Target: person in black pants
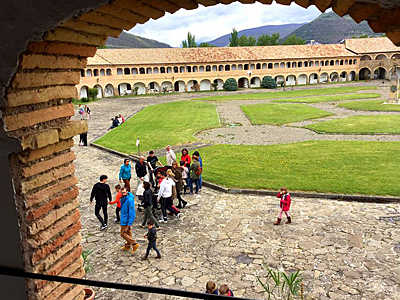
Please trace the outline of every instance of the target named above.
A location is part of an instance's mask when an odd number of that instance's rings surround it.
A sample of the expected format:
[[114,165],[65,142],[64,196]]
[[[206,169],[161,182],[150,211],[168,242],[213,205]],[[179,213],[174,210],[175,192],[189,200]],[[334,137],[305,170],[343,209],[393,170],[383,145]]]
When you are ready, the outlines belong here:
[[[101,224],[100,230],[105,230],[107,227],[108,218],[107,209],[108,202],[111,202],[112,198],[111,195],[111,191],[109,186],[106,182],[108,178],[106,175],[101,175],[100,178],[100,182],[97,183],[93,186],[90,198],[90,202],[92,205],[93,199],[94,197],[96,201],[95,208],[95,214]],[[101,208],[104,216],[104,220],[101,216],[100,213]],[[106,200],[109,199],[109,201]]]
[[148,239],[148,245],[145,256],[144,256],[140,259],[145,260],[147,260],[151,249],[153,249],[155,250],[157,254],[156,259],[160,259],[161,258],[161,254],[159,250],[157,249],[156,244],[156,238],[157,240],[156,233],[157,231],[152,221],[150,220],[149,219],[147,223],[148,225],[148,233],[144,235],[145,236],[143,237]]

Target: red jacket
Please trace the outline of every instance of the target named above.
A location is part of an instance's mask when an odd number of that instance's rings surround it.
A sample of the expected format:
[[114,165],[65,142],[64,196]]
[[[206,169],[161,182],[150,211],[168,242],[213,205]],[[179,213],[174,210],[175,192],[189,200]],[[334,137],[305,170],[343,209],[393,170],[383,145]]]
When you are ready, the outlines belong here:
[[277,197],[281,199],[280,202],[280,207],[283,208],[283,211],[289,211],[291,203],[291,198],[289,193],[285,194],[278,193],[277,196]]
[[185,166],[188,167],[189,167],[189,166],[191,162],[191,158],[189,154],[185,154],[187,155],[182,155],[181,157],[181,161],[184,161],[185,162]]
[[117,203],[117,207],[119,207],[120,209],[121,205],[120,198],[122,197],[122,193],[120,192],[118,192],[116,196],[116,199],[108,204],[113,204]]

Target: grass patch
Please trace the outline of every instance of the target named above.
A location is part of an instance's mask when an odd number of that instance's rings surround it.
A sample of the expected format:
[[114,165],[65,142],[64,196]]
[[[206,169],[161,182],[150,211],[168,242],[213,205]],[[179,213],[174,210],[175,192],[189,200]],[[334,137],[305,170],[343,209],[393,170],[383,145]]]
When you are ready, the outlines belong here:
[[301,103],[311,103],[328,102],[343,101],[347,100],[368,99],[377,98],[381,96],[380,94],[376,93],[359,93],[357,94],[348,94],[338,95],[320,96],[316,96],[304,98],[280,99],[282,100],[272,100],[272,102],[280,102]]
[[90,103],[96,102],[100,100],[102,100],[102,98],[97,98],[93,100],[91,100],[84,102],[82,100],[74,98],[72,101],[72,104],[76,106],[79,106],[81,104],[82,106],[92,104]]
[[196,98],[192,100],[222,101],[231,100],[249,100],[270,99],[281,98],[302,97],[309,96],[326,95],[339,94],[354,93],[359,91],[368,90],[377,90],[377,86],[363,86],[361,87],[339,87],[331,88],[313,89],[309,89],[290,91],[283,91],[273,92],[259,93],[237,94],[228,95],[222,96],[213,96],[201,98]]
[[242,105],[241,107],[243,111],[251,121],[253,124],[262,125],[260,124],[280,125],[290,123],[297,122],[309,119],[325,117],[333,114],[316,108],[315,108],[302,104],[264,104]]
[[356,110],[375,111],[400,111],[400,105],[396,104],[382,104],[386,101],[382,100],[375,100],[371,101],[357,101],[339,104],[339,107]]
[[314,192],[323,192],[352,194],[400,196],[400,186],[398,182],[398,171],[400,167],[400,161],[393,158],[393,153],[400,152],[400,142],[343,141],[311,141],[291,144],[264,146],[226,145],[219,145],[207,147],[200,149],[201,156],[206,163],[204,171],[204,179],[228,187],[277,190],[282,186],[286,186],[291,190]]
[[376,116],[355,116],[328,121],[304,126],[306,128],[311,129],[319,133],[330,133],[353,134],[400,134],[400,116],[392,115],[387,116],[383,115]]
[[140,150],[143,151],[154,149],[162,148],[169,144],[173,145],[192,142],[197,139],[192,135],[199,130],[220,126],[215,105],[205,102],[201,102],[181,101],[148,106],[133,117],[129,118],[125,123],[111,131],[96,141],[96,143],[105,147],[126,153],[137,153],[136,139],[140,137]]

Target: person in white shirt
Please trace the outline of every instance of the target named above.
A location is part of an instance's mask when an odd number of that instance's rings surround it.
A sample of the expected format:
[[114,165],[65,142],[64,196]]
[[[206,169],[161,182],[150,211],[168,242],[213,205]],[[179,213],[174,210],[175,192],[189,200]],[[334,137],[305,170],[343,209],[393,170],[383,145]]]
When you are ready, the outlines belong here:
[[172,150],[170,145],[167,145],[166,148],[166,156],[167,166],[172,166],[172,163],[176,161],[176,156],[173,150]]
[[162,179],[159,190],[157,198],[157,201],[161,203],[161,208],[163,216],[163,222],[167,224],[167,214],[166,209],[168,208],[168,210],[179,218],[180,217],[180,213],[170,208],[171,207],[167,207],[167,203],[171,202],[172,192],[173,186],[175,186],[175,182],[170,178],[166,178],[166,176],[165,172],[160,172],[160,176]]

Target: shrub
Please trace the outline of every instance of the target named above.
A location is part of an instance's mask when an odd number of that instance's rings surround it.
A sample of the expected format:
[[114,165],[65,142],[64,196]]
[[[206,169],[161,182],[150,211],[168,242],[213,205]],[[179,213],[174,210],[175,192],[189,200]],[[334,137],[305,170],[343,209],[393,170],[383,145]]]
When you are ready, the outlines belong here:
[[88,96],[89,100],[95,100],[97,98],[98,92],[97,88],[89,88],[88,91]]
[[134,87],[134,90],[133,91],[135,96],[139,95],[138,94],[139,87]]
[[218,89],[218,83],[212,83],[211,85],[214,91],[217,91]]
[[264,76],[262,80],[261,87],[269,89],[275,89],[277,86],[277,84],[275,80],[270,76]]
[[230,78],[226,80],[223,86],[224,90],[229,91],[234,91],[238,90],[238,86],[237,82],[234,78]]
[[84,97],[80,99],[82,102],[89,102],[89,99],[86,97]]

